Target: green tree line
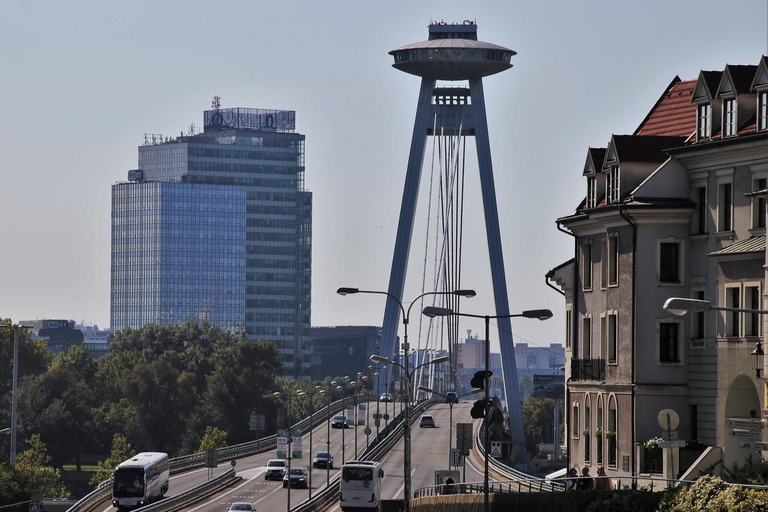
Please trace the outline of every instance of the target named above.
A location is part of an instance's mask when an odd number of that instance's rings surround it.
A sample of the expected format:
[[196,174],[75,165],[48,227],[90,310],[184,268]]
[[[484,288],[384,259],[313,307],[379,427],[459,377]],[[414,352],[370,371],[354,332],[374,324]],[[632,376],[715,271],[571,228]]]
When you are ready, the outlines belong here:
[[[67,353],[51,354],[44,340],[32,339],[24,328],[19,331],[18,451],[32,450],[30,457],[53,482],[64,464],[74,464],[80,472],[83,455],[104,455],[95,479],[109,475],[115,464],[140,451],[162,451],[174,456],[197,452],[206,447],[235,444],[253,440],[257,434],[250,430],[249,418],[252,413],[265,415],[265,430],[258,435],[269,435],[279,427],[277,418],[286,418],[289,405],[291,421],[296,421],[340,398],[341,394],[330,378],[320,382],[297,382],[281,377],[281,365],[275,345],[265,341],[252,341],[243,333],[226,332],[214,325],[190,322],[171,326],[148,325],[138,329],[126,329],[116,334],[106,355],[92,360],[84,347],[73,347]],[[13,358],[12,329],[0,329],[0,425],[10,425]],[[17,469],[14,475],[8,463],[9,436],[1,436],[0,487],[10,490],[10,494],[0,492],[0,505],[30,494]],[[297,397],[303,390],[311,393]]]

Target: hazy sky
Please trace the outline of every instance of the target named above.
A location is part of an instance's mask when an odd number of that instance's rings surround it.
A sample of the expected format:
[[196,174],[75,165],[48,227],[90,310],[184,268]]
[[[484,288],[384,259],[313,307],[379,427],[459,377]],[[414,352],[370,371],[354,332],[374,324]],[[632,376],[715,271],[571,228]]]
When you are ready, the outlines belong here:
[[[563,341],[564,300],[545,284],[545,272],[574,256],[572,238],[556,230],[555,219],[574,211],[587,187],[581,175],[588,147],[604,147],[612,134],[631,134],[673,78],[695,79],[701,69],[722,70],[725,64],[756,64],[766,49],[768,17],[766,0],[711,1],[411,1],[133,1],[127,2],[1,0],[0,44],[2,115],[0,147],[0,318],[67,318],[109,326],[111,185],[137,166],[137,149],[145,132],[175,135],[201,120],[214,95],[222,96],[222,105],[296,110],[297,131],[306,135],[306,185],[314,193],[312,325],[382,324],[384,300],[375,296],[337,297],[338,286],[386,290],[420,79],[393,69],[389,49],[426,39],[429,20],[477,21],[480,39],[516,50],[512,69],[484,80],[511,311],[548,307],[556,313],[552,320],[514,322],[516,340],[541,345]],[[467,198],[463,285],[479,293],[462,308],[468,313],[494,314],[480,195],[473,161]],[[404,299],[420,294],[421,265],[411,265]],[[463,322],[461,329],[482,332],[482,322]],[[412,244],[416,259],[423,236]],[[426,229],[416,220],[415,232]]]

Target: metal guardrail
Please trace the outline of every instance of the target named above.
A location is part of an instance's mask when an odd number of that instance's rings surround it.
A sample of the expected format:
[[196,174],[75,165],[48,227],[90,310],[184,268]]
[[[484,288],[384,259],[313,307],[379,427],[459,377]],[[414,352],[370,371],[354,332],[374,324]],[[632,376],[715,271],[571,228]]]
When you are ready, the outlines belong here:
[[[489,457],[489,466],[496,472],[502,475],[506,481],[513,482],[518,482],[525,485],[529,491],[546,492],[559,492],[565,490],[565,484],[559,481],[545,479],[532,476],[510,467],[498,461],[494,457]],[[485,456],[485,448],[483,444],[483,436],[480,435],[480,429],[478,429],[476,437],[477,447],[484,458]],[[493,487],[489,484],[489,490]]]
[[[218,460],[223,461],[245,457],[266,451],[276,446],[277,438],[276,434],[256,440],[226,447],[216,450]],[[87,512],[92,508],[111,496],[112,486],[112,475],[110,478],[100,483],[95,490],[76,502],[67,512]],[[315,425],[322,421],[326,421],[342,410],[343,406],[348,403],[349,399],[335,401],[328,406],[315,411],[311,417],[306,417],[295,424],[290,428],[303,430],[311,424]],[[170,460],[170,470],[171,474],[177,473],[204,466],[205,462],[205,452],[199,452]],[[357,397],[357,403],[367,403],[378,400],[378,396]],[[184,492],[192,492],[203,486],[199,486]]]
[[205,494],[227,485],[238,478],[234,469],[231,469],[226,472],[200,485],[190,489],[172,497],[167,498],[153,504],[145,506],[141,508],[142,512],[165,512],[177,509],[184,506],[190,502],[198,500],[201,496]]

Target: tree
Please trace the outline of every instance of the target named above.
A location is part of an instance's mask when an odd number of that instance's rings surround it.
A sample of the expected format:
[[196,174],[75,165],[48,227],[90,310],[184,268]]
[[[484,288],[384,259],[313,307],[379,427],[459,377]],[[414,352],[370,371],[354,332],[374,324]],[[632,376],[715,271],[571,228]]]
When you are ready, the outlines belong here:
[[223,430],[227,430],[229,443],[237,443],[246,441],[253,438],[249,425],[249,415],[254,412],[260,412],[270,419],[271,425],[267,424],[267,429],[274,428],[274,403],[270,395],[277,390],[276,381],[282,369],[277,350],[273,344],[265,341],[250,342],[246,341],[231,347],[220,348],[214,355],[215,369],[207,380],[207,387],[204,397],[204,406],[210,422]]
[[30,448],[19,454],[16,460],[16,470],[20,476],[25,493],[29,496],[36,496],[58,498],[68,498],[70,494],[60,480],[61,474],[49,465],[50,457],[44,444],[38,434],[33,434],[28,441]]
[[114,471],[117,465],[133,456],[136,452],[126,437],[121,434],[114,434],[110,455],[106,460],[98,462],[98,469],[90,481],[90,485],[96,485],[109,478]]
[[203,437],[199,447],[198,452],[204,452],[218,449],[227,446],[226,437],[227,439],[227,432],[221,430],[216,427],[208,426]]
[[522,407],[523,422],[526,427],[526,444],[529,452],[534,453],[537,442],[545,441],[550,441],[553,435],[554,405],[554,399],[541,399],[530,397]]
[[79,472],[81,468],[81,457],[84,447],[93,445],[93,435],[94,429],[92,409],[97,405],[93,391],[93,372],[88,376],[88,369],[95,370],[95,364],[87,357],[87,350],[81,347],[73,347],[70,354],[58,354],[47,373],[25,379],[20,388],[19,399],[19,409],[23,434],[28,434],[32,431],[39,433],[51,453],[54,466],[60,467],[73,456]]

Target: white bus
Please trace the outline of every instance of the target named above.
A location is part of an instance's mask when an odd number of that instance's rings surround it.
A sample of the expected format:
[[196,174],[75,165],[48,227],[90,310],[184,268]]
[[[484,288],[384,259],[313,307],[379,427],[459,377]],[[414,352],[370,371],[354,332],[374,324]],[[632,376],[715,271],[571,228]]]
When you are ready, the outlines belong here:
[[118,465],[113,475],[113,490],[112,505],[120,510],[127,510],[146,505],[152,501],[163,497],[169,488],[169,459],[167,453],[153,452],[142,452]]
[[378,462],[368,461],[353,461],[346,462],[342,466],[339,493],[340,506],[342,511],[351,511],[357,509],[374,509],[378,508],[382,487],[381,483],[384,473]]

